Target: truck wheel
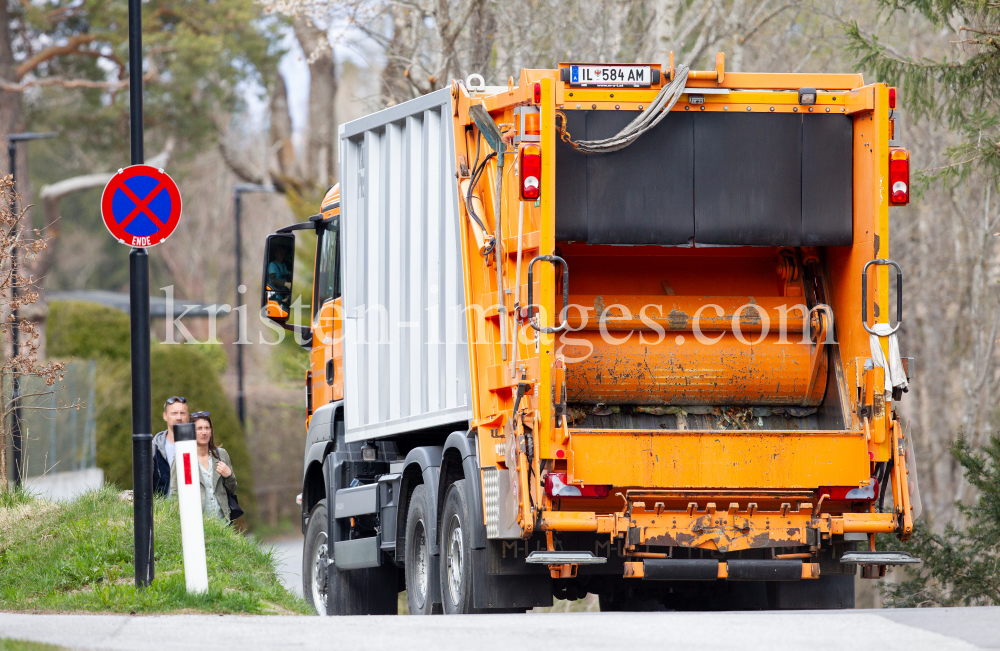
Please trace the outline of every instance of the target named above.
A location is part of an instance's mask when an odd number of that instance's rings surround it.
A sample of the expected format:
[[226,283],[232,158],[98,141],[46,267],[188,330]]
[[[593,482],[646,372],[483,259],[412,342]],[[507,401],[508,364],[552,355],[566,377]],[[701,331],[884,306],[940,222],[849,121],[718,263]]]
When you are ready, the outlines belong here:
[[378,567],[339,572],[334,564],[332,545],[328,542],[326,500],[322,500],[312,509],[304,545],[303,570],[303,591],[306,599],[320,615],[393,615],[398,613],[398,584],[396,567],[389,561]]
[[461,614],[477,612],[473,607],[471,536],[468,505],[465,480],[459,480],[449,486],[447,490],[443,508],[442,527],[441,569],[440,576],[444,614]]
[[311,512],[304,542],[303,565],[302,575],[303,585],[303,595],[306,600],[319,615],[326,615],[328,598],[327,573],[328,557],[327,514],[326,501],[322,500],[313,507]]
[[429,538],[429,524],[426,505],[426,488],[422,485],[418,485],[413,492],[410,499],[405,532],[405,567],[408,608],[410,614],[428,615],[432,614],[430,582],[437,579],[431,576],[431,546],[432,542]]

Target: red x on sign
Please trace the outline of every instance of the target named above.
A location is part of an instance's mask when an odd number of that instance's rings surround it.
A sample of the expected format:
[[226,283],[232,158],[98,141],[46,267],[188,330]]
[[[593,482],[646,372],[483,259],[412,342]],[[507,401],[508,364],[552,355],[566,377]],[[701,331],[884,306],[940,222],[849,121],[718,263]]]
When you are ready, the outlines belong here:
[[109,181],[104,191],[101,204],[103,220],[110,233],[121,243],[135,247],[149,247],[161,243],[173,232],[179,222],[182,205],[179,190],[175,182],[161,170],[147,165],[135,165],[121,170]]

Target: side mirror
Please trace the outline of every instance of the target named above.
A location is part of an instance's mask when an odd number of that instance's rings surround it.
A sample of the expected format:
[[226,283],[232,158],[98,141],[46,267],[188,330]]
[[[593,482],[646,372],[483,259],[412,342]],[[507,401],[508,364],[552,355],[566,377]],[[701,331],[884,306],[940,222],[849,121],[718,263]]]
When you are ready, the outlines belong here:
[[289,318],[293,276],[295,245],[295,236],[290,234],[271,234],[266,238],[263,275],[261,304],[266,316],[275,322],[284,323]]

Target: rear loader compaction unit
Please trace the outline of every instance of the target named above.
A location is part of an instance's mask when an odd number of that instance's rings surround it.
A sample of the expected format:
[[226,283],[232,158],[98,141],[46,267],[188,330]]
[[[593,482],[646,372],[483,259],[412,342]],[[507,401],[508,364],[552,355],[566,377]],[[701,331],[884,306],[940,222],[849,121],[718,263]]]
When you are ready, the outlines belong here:
[[[312,352],[306,387],[308,417],[301,501],[305,547],[303,579],[307,599],[326,614],[396,613],[398,592],[406,590],[410,613],[514,612],[597,593],[602,609],[853,608],[855,575],[876,579],[890,566],[920,561],[906,554],[875,549],[875,533],[908,538],[920,509],[911,439],[895,413],[912,364],[900,355],[895,335],[902,318],[902,270],[888,255],[889,208],[909,203],[909,155],[895,133],[896,90],[853,74],[731,73],[720,52],[710,72],[669,65],[562,64],[551,70],[523,70],[504,87],[486,87],[479,75],[339,127],[341,182],[327,193],[318,215],[267,237],[263,309]],[[290,314],[296,230],[317,233],[311,312],[296,323]]]

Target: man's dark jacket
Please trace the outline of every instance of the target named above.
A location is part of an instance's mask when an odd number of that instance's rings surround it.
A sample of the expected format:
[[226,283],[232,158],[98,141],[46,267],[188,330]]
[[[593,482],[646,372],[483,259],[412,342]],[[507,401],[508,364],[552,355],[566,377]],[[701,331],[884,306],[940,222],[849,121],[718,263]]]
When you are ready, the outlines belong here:
[[154,495],[158,494],[165,496],[169,495],[170,483],[170,465],[167,459],[166,450],[166,437],[167,431],[165,430],[155,435],[152,443],[153,451],[153,487]]

